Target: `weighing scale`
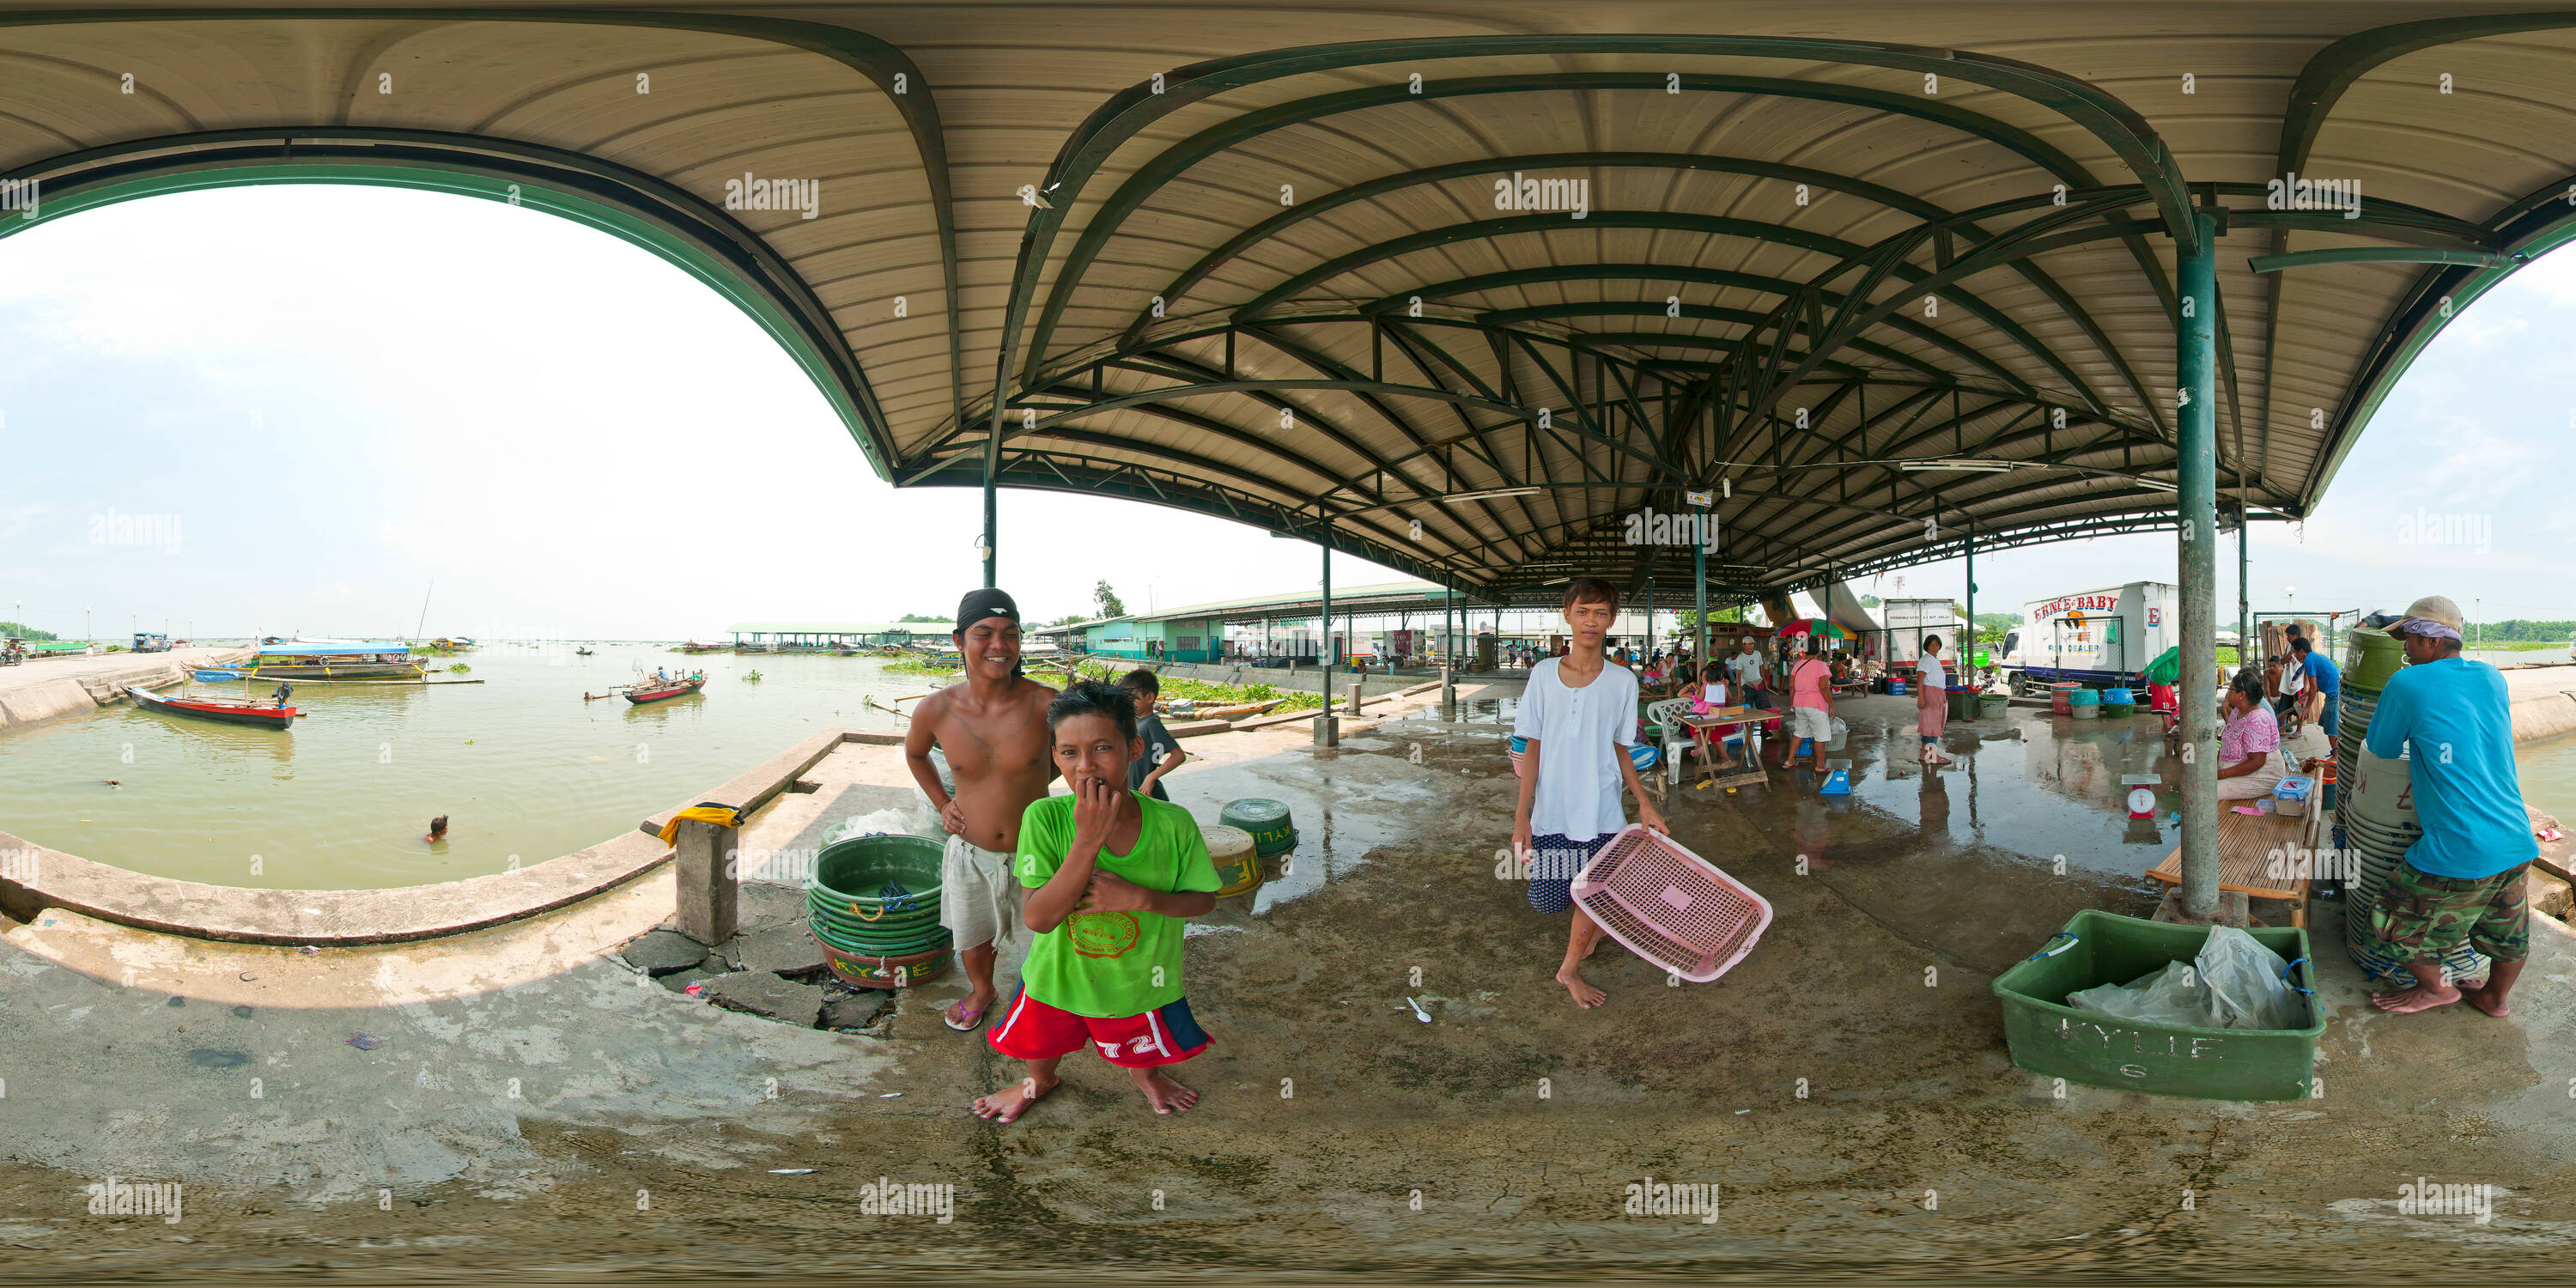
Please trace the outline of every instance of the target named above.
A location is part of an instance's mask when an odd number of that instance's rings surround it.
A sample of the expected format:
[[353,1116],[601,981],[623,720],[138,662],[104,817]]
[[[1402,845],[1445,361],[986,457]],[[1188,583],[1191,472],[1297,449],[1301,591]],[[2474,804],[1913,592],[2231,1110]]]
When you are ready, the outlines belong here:
[[1846,759],[1828,759],[1825,763],[1829,772],[1819,791],[1819,795],[1850,795],[1851,789],[1849,774],[1853,761]]
[[2157,798],[2153,789],[2164,781],[2158,775],[2128,774],[2122,777],[2122,784],[2129,789],[2126,795],[2128,817],[2133,820],[2154,818],[2157,812]]

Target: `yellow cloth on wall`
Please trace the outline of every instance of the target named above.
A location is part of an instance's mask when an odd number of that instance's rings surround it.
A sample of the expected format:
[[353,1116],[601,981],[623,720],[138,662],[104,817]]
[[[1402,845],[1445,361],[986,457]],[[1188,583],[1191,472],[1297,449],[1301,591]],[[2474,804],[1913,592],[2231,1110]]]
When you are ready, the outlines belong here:
[[659,839],[665,844],[673,844],[681,822],[689,820],[710,822],[727,828],[740,828],[743,820],[742,812],[736,808],[708,803],[702,803],[675,813],[659,832]]

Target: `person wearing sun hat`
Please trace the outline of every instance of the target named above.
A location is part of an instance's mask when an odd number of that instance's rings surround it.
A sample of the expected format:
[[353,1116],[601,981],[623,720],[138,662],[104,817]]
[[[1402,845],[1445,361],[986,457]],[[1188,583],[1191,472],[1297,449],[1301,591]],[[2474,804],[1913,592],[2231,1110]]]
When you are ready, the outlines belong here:
[[[2389,677],[2366,734],[2368,749],[2383,759],[2408,754],[2413,799],[2424,832],[2390,874],[2375,906],[2366,911],[2374,936],[2406,955],[2414,986],[2373,996],[2374,1004],[2390,1013],[2411,1013],[2466,999],[2489,1016],[2508,1015],[2507,997],[2528,955],[2529,913],[2523,890],[2524,873],[2539,851],[2518,789],[2507,687],[2496,667],[2461,656],[2463,617],[2452,599],[2432,595],[2418,600],[2386,631],[2403,642],[2410,664]],[[2454,987],[2445,980],[2441,958],[2464,940],[2492,961],[2484,985]]]

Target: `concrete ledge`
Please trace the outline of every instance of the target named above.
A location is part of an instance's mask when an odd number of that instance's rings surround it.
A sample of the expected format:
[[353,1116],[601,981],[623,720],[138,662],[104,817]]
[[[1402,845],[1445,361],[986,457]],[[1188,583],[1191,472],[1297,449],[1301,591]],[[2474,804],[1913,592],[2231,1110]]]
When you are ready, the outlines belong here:
[[[637,831],[513,872],[419,886],[366,890],[271,890],[219,886],[146,875],[49,849],[0,832],[0,910],[23,921],[57,908],[141,929],[221,941],[295,945],[357,945],[427,939],[467,932],[551,911],[622,885],[670,861],[672,850],[658,840],[659,829],[684,804],[645,820]],[[899,734],[834,728],[814,735],[690,803],[713,801],[748,811],[796,785],[800,777],[844,742],[899,743]]]
[[189,649],[173,654],[99,654],[67,659],[37,659],[0,673],[0,730],[79,711],[91,710],[123,700],[122,685],[130,684],[155,687],[187,681],[195,667],[251,656],[250,649]]
[[902,736],[876,731],[833,729],[816,733],[741,775],[684,803],[649,816],[639,824],[638,832],[656,837],[676,813],[701,803],[715,803],[748,813],[783,792],[791,791],[800,777],[845,742],[899,744]]
[[426,939],[479,929],[562,907],[627,882],[663,864],[671,853],[655,839],[628,834],[521,870],[423,886],[351,891],[271,890],[217,886],[144,875],[51,850],[0,832],[0,850],[17,856],[4,870],[26,881],[0,877],[0,908],[25,921],[52,907],[143,929],[213,940],[275,944],[354,945]]

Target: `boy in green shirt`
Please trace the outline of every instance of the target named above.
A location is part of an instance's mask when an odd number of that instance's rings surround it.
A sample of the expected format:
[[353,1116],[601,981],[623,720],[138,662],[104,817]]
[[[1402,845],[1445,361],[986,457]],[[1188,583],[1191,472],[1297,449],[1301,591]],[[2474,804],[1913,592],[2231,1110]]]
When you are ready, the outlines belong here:
[[1022,974],[1021,991],[987,1039],[993,1051],[1027,1063],[1027,1074],[1017,1086],[977,1099],[976,1115],[1009,1123],[1054,1088],[1061,1058],[1089,1042],[1111,1063],[1127,1069],[1158,1115],[1189,1109],[1198,1095],[1165,1074],[1161,1067],[1189,1059],[1211,1042],[1190,1015],[1181,980],[1183,920],[1212,910],[1220,884],[1197,822],[1184,808],[1130,791],[1129,764],[1142,754],[1133,701],[1126,691],[1098,681],[1079,681],[1051,701],[1047,713],[1055,766],[1073,792],[1029,804],[1020,823],[1017,865],[1020,884],[1028,890],[1021,916],[1035,938]]

